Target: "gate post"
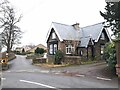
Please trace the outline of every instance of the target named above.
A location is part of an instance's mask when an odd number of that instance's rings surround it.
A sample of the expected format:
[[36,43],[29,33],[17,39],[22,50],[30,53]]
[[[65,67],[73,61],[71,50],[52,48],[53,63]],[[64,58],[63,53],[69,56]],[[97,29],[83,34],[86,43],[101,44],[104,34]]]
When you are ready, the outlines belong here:
[[120,76],[120,40],[116,42],[116,54],[117,60],[116,69],[116,73],[118,76],[119,78]]

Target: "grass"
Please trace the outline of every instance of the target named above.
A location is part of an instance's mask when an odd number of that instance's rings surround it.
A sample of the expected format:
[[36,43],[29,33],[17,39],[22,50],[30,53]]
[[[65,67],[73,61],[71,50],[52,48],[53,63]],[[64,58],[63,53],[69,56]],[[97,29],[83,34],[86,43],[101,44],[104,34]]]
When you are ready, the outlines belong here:
[[87,64],[91,64],[99,62],[95,60],[91,61],[93,60],[88,60],[86,61],[81,61],[81,62],[82,65]]
[[83,61],[85,62],[81,62],[81,64],[75,64],[77,65],[71,64],[62,64],[58,65],[45,63],[43,64],[33,64],[37,66],[52,68],[63,67],[75,66],[82,65],[90,64],[97,63],[97,61]]
[[81,64],[68,64],[70,63],[66,64],[65,63],[58,65],[56,65],[52,63],[35,63],[34,65],[38,66],[52,68],[63,67],[76,66],[81,65],[92,64],[100,62],[95,60],[91,61],[93,60],[89,60],[85,61],[83,60],[82,59]]
[[35,64],[33,65],[44,67],[54,68],[61,67],[65,67],[69,65],[65,64],[56,65],[52,64]]

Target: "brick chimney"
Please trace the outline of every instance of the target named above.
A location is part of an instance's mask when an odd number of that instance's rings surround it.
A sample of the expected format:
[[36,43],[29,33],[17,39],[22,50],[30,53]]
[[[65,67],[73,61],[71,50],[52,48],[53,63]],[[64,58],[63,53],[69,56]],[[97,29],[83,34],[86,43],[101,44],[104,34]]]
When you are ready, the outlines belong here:
[[76,30],[79,30],[80,29],[79,24],[80,23],[77,23],[72,25]]

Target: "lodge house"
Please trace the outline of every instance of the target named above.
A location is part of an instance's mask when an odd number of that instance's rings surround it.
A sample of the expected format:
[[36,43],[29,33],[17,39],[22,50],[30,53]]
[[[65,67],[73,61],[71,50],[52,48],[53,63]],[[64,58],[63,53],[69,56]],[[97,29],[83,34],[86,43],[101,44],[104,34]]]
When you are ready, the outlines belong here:
[[104,47],[107,42],[111,41],[111,38],[108,31],[105,29],[102,23],[99,23],[92,25],[84,27],[80,27],[79,23],[73,24],[74,25],[69,25],[53,22],[52,22],[51,26],[47,34],[46,43],[47,41],[48,55],[48,59],[55,54],[57,50],[62,50],[66,57],[67,56],[78,56],[86,60],[91,59],[97,58],[95,59],[100,60],[104,59],[103,58],[103,53]]

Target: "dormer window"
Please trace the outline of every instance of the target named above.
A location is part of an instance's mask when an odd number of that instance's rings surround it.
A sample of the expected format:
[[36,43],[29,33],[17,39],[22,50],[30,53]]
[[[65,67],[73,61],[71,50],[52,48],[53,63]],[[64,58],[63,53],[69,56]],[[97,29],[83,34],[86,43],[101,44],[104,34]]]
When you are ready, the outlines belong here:
[[105,40],[105,36],[103,32],[102,32],[101,36],[101,40]]
[[54,31],[52,34],[52,39],[56,39],[56,35]]

